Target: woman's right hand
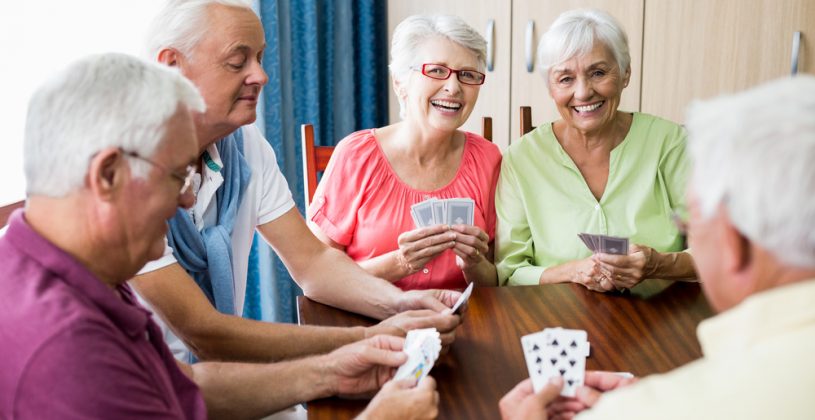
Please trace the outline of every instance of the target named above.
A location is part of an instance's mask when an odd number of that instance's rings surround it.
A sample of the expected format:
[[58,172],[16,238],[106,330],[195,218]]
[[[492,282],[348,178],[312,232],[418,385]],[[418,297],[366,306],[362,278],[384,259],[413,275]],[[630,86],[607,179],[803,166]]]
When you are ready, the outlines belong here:
[[445,225],[435,225],[416,229],[402,233],[398,238],[398,249],[394,251],[398,262],[407,275],[415,273],[422,269],[426,264],[444,251],[455,246],[456,233],[450,230],[449,226]]
[[600,264],[594,261],[593,255],[584,259],[573,261],[571,273],[571,281],[582,285],[590,290],[601,292],[606,292],[616,289],[612,281],[604,275],[600,267]]

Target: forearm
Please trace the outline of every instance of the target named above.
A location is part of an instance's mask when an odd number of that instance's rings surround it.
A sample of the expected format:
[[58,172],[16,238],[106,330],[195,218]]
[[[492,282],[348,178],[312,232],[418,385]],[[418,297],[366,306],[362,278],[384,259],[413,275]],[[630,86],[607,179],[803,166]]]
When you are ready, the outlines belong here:
[[466,281],[469,283],[475,282],[479,286],[498,286],[498,279],[495,265],[491,262],[491,258],[487,257],[488,258],[483,258],[481,262],[474,266],[469,267],[463,271],[464,276]]
[[575,281],[579,276],[579,272],[578,274],[580,260],[575,260],[547,268],[541,273],[540,280],[540,284],[551,284],[575,282]]
[[379,319],[384,319],[398,313],[397,303],[401,290],[384,280],[373,276],[364,270],[350,259],[345,253],[329,247],[325,248],[316,254],[308,266],[295,279],[303,290],[306,296],[316,301],[346,310]]
[[367,272],[372,275],[386,280],[393,283],[411,274],[410,270],[405,265],[401,264],[396,251],[392,251],[364,261],[358,261],[359,266],[363,268]]
[[651,255],[647,258],[647,262],[644,268],[644,277],[671,280],[696,280],[697,276],[692,255],[687,252],[683,252],[661,253],[649,248]]
[[365,329],[361,327],[348,328],[311,326],[300,326],[291,324],[262,322],[219,314],[218,320],[197,322],[198,326],[186,327],[186,333],[178,334],[201,360],[222,360],[256,362],[266,362],[284,360],[316,354],[326,353],[346,344],[365,338]]
[[190,366],[191,378],[199,387],[204,397],[210,418],[259,418],[299,403],[325,397],[332,395],[332,387],[325,372],[323,355],[294,361],[271,364],[223,363],[213,362],[203,362]]

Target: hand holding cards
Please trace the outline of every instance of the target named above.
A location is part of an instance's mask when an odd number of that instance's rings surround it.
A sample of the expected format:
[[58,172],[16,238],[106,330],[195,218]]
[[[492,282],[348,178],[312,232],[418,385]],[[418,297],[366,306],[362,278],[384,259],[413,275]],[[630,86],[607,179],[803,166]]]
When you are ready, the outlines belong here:
[[397,371],[394,376],[393,380],[400,380],[410,378],[415,378],[417,384],[428,375],[438,357],[442,347],[439,332],[434,328],[412,330],[407,333],[404,344],[403,351],[408,354],[408,359]]
[[431,226],[439,224],[454,225],[462,224],[467,225],[474,225],[474,201],[469,198],[453,198],[440,200],[435,198],[430,198],[420,203],[414,204],[411,208],[411,214],[415,224],[418,228]]
[[604,253],[609,254],[624,255],[628,254],[629,244],[628,238],[616,237],[611,236],[582,233],[578,234],[578,236],[593,253]]
[[539,392],[553,376],[563,376],[564,384],[561,396],[573,397],[577,388],[584,384],[585,368],[585,359],[590,355],[590,348],[586,332],[582,330],[572,330],[560,328],[547,328],[540,332],[522,336],[521,341],[527,366],[535,393]]

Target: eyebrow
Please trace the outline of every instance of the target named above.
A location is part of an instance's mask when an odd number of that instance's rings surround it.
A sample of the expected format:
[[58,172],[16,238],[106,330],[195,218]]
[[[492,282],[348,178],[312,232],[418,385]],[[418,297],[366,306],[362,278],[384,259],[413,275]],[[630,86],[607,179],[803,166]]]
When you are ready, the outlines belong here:
[[[599,61],[589,65],[589,66],[586,68],[591,69],[599,67],[607,67],[611,65],[608,62],[604,61]],[[569,72],[574,71],[570,68],[565,68],[561,67],[559,68],[555,68],[552,70],[552,74],[555,75]]]

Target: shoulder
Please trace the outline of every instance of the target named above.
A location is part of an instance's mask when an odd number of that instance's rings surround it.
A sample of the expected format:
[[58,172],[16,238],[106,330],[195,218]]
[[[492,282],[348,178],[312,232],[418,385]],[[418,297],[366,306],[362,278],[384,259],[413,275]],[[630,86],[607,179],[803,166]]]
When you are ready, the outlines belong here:
[[540,125],[531,131],[519,138],[514,140],[504,153],[504,164],[509,165],[513,162],[517,162],[535,158],[541,158],[550,152],[552,148],[557,142],[552,131],[552,123],[548,123]]
[[492,162],[497,162],[501,160],[502,156],[501,152],[498,146],[482,137],[483,136],[470,132],[465,132],[465,138],[473,154],[480,160],[486,160]]
[[685,130],[681,125],[666,119],[646,113],[635,112],[633,128],[640,131],[644,134],[651,136],[661,137],[671,141],[684,141],[686,136]]
[[377,147],[376,138],[372,129],[367,129],[351,133],[338,142],[334,153],[344,153],[348,154],[365,153],[369,152]]

